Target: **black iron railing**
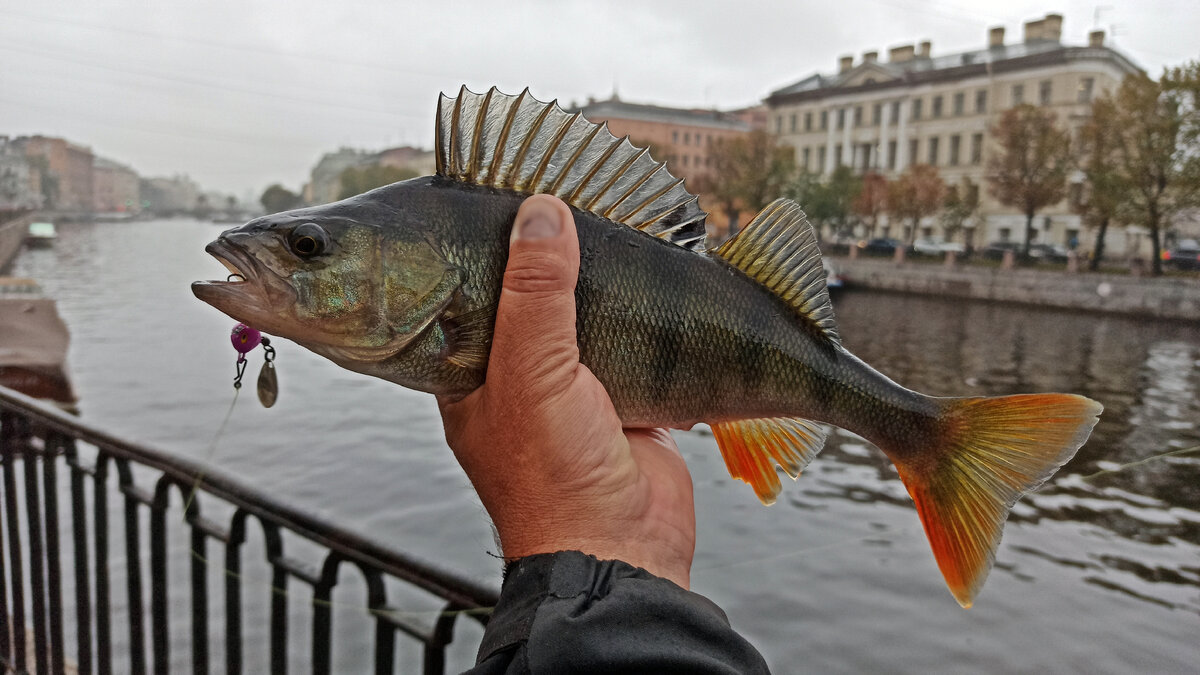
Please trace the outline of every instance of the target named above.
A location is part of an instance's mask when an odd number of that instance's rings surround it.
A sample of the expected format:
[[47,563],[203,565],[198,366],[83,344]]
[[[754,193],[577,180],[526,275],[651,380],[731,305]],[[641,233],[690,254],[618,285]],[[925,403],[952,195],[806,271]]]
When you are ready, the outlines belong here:
[[[246,648],[266,649],[270,673],[289,672],[289,619],[299,602],[288,581],[300,581],[312,590],[303,600],[311,627],[311,673],[330,673],[332,666],[332,594],[344,564],[358,569],[367,591],[364,606],[374,624],[374,672],[395,673],[397,634],[422,643],[423,673],[441,673],[459,615],[485,623],[497,597],[494,589],[438,569],[324,521],[199,464],[118,439],[18,393],[0,387],[0,444],[4,517],[0,533],[0,657],[6,672],[107,674],[115,671],[166,673],[172,670],[171,649],[189,649],[193,673],[210,673],[210,640],[219,641],[227,674],[243,673]],[[267,644],[245,644],[243,544],[254,521],[259,525],[270,583],[255,587],[268,595]],[[398,586],[436,598],[441,608],[420,620],[389,605],[388,590]],[[168,583],[170,525],[188,540],[190,586]],[[190,642],[171,630],[170,594],[182,591],[190,602]],[[222,569],[224,627],[210,625],[209,572]],[[124,500],[123,549],[114,554],[110,544],[109,495]],[[312,568],[285,551],[285,544],[297,539],[324,559]],[[148,570],[143,569],[142,515],[148,522]],[[116,612],[113,585],[124,586],[126,605]],[[202,506],[229,514],[226,519],[202,512]],[[128,648],[114,655],[114,637]],[[181,497],[173,509],[169,497],[173,490]],[[69,514],[70,523],[60,522],[60,510]],[[68,475],[59,481],[60,464]]]

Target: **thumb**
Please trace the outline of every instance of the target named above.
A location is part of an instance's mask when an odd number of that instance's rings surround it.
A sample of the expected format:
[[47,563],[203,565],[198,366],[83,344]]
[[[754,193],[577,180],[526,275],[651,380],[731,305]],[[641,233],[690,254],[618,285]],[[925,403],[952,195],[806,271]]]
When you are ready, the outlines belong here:
[[579,247],[573,216],[568,206],[557,198],[544,194],[531,196],[523,202],[515,219],[510,240],[510,249],[499,302],[489,365],[488,379],[495,377],[510,382],[519,381],[539,389],[541,383],[553,388],[572,375],[578,362],[575,295],[579,264]]

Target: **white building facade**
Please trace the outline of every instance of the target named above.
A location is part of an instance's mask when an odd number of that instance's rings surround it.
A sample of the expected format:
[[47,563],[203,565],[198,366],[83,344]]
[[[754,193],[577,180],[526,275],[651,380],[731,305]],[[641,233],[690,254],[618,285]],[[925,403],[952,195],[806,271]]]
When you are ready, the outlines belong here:
[[[1024,215],[997,202],[989,193],[985,179],[987,158],[996,149],[989,132],[1004,111],[1023,102],[1048,107],[1074,132],[1085,122],[1095,96],[1116,88],[1125,75],[1142,72],[1130,60],[1104,44],[1104,31],[1092,31],[1087,47],[1070,47],[1061,43],[1062,15],[1053,14],[1025,24],[1022,43],[1004,44],[1004,27],[991,28],[985,49],[934,57],[930,41],[891,48],[886,63],[879,61],[878,52],[867,51],[857,65],[851,56],[841,57],[837,75],[814,74],[768,95],[768,130],[795,149],[797,166],[809,172],[827,174],[843,164],[862,174],[874,170],[893,180],[910,164],[927,163],[937,167],[944,180],[964,197],[977,193],[980,209],[955,238],[971,246],[983,246],[992,241],[1023,241]],[[1069,205],[1080,189],[1081,175],[1075,175],[1067,199],[1039,213],[1034,222],[1034,237],[1037,242],[1064,245],[1078,243],[1083,251],[1090,247],[1090,237]],[[1115,253],[1137,244],[1135,236],[1127,242],[1121,227],[1106,238],[1106,247]],[[918,236],[943,236],[935,215],[924,222]],[[876,235],[903,237],[902,227],[883,225]]]

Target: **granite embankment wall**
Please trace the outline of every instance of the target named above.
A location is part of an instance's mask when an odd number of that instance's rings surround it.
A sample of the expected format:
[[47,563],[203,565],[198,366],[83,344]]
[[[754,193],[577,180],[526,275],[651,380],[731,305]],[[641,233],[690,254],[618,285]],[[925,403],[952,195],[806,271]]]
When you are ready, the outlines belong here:
[[24,215],[5,220],[0,217],[0,274],[6,273],[12,261],[21,247],[28,231],[28,227],[35,217],[36,213],[29,213]]
[[845,276],[848,286],[914,294],[1016,303],[1046,307],[1188,321],[1200,321],[1200,276],[1158,278],[1017,268],[1013,269],[966,265],[948,267],[940,264],[911,262],[899,264],[891,260],[838,258],[836,263]]

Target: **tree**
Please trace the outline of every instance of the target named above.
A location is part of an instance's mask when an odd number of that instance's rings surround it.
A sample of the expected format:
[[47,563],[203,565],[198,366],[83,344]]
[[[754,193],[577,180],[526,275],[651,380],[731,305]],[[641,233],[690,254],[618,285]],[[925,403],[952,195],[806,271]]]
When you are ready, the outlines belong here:
[[368,166],[357,168],[353,167],[345,169],[339,176],[340,191],[337,199],[345,199],[368,191],[373,189],[419,176],[417,172],[411,169],[373,164]]
[[[825,226],[829,226],[834,237],[848,234],[850,230],[850,217],[852,213],[852,205],[862,189],[862,180],[848,166],[839,166],[823,181],[804,184],[797,180],[788,190],[793,197],[804,206],[808,215],[816,222],[818,235]],[[799,198],[801,191],[806,192],[803,202]]]
[[795,170],[794,150],[787,146],[777,146],[774,137],[761,130],[754,130],[742,136],[718,140],[709,151],[714,163],[712,173],[699,176],[695,182],[696,189],[721,203],[729,217],[729,236],[736,234],[737,218],[741,210],[758,211],[780,196]]
[[912,245],[916,238],[920,222],[924,218],[936,212],[942,206],[946,191],[946,186],[936,167],[928,164],[920,163],[910,165],[898,178],[889,185],[888,194],[888,212],[902,222],[907,218],[909,226],[906,238],[907,245]]
[[952,241],[958,233],[974,215],[979,206],[978,191],[968,178],[964,177],[960,185],[950,186],[946,191],[941,210],[940,219],[946,241]]
[[851,211],[863,220],[867,228],[866,237],[870,238],[874,236],[879,216],[886,212],[886,203],[888,187],[888,182],[886,178],[874,170],[864,175],[861,180],[861,188],[851,204]]
[[1124,173],[1120,170],[1117,153],[1120,131],[1117,127],[1119,116],[1114,96],[1106,94],[1097,98],[1093,103],[1089,119],[1080,130],[1079,141],[1079,165],[1085,176],[1084,192],[1079,203],[1073,206],[1086,226],[1096,230],[1089,270],[1097,271],[1103,258],[1107,231],[1110,223],[1117,216],[1122,203],[1127,200],[1131,186]]
[[989,130],[999,145],[999,151],[989,159],[987,176],[991,192],[1001,203],[1018,208],[1027,217],[1022,257],[1028,257],[1033,229],[1032,221],[1038,211],[1062,200],[1065,194],[1067,176],[1072,164],[1070,133],[1060,127],[1053,112],[1026,103],[1005,111],[997,125]]
[[260,199],[261,203],[268,214],[284,211],[295,208],[300,205],[300,199],[298,195],[290,191],[278,184],[273,184],[265,190]]
[[1161,275],[1161,228],[1181,210],[1200,202],[1200,123],[1197,96],[1200,92],[1200,62],[1192,62],[1166,72],[1158,83],[1143,74],[1127,76],[1114,96],[1115,170],[1130,187],[1117,211],[1122,219],[1145,226],[1151,235],[1153,275]]

